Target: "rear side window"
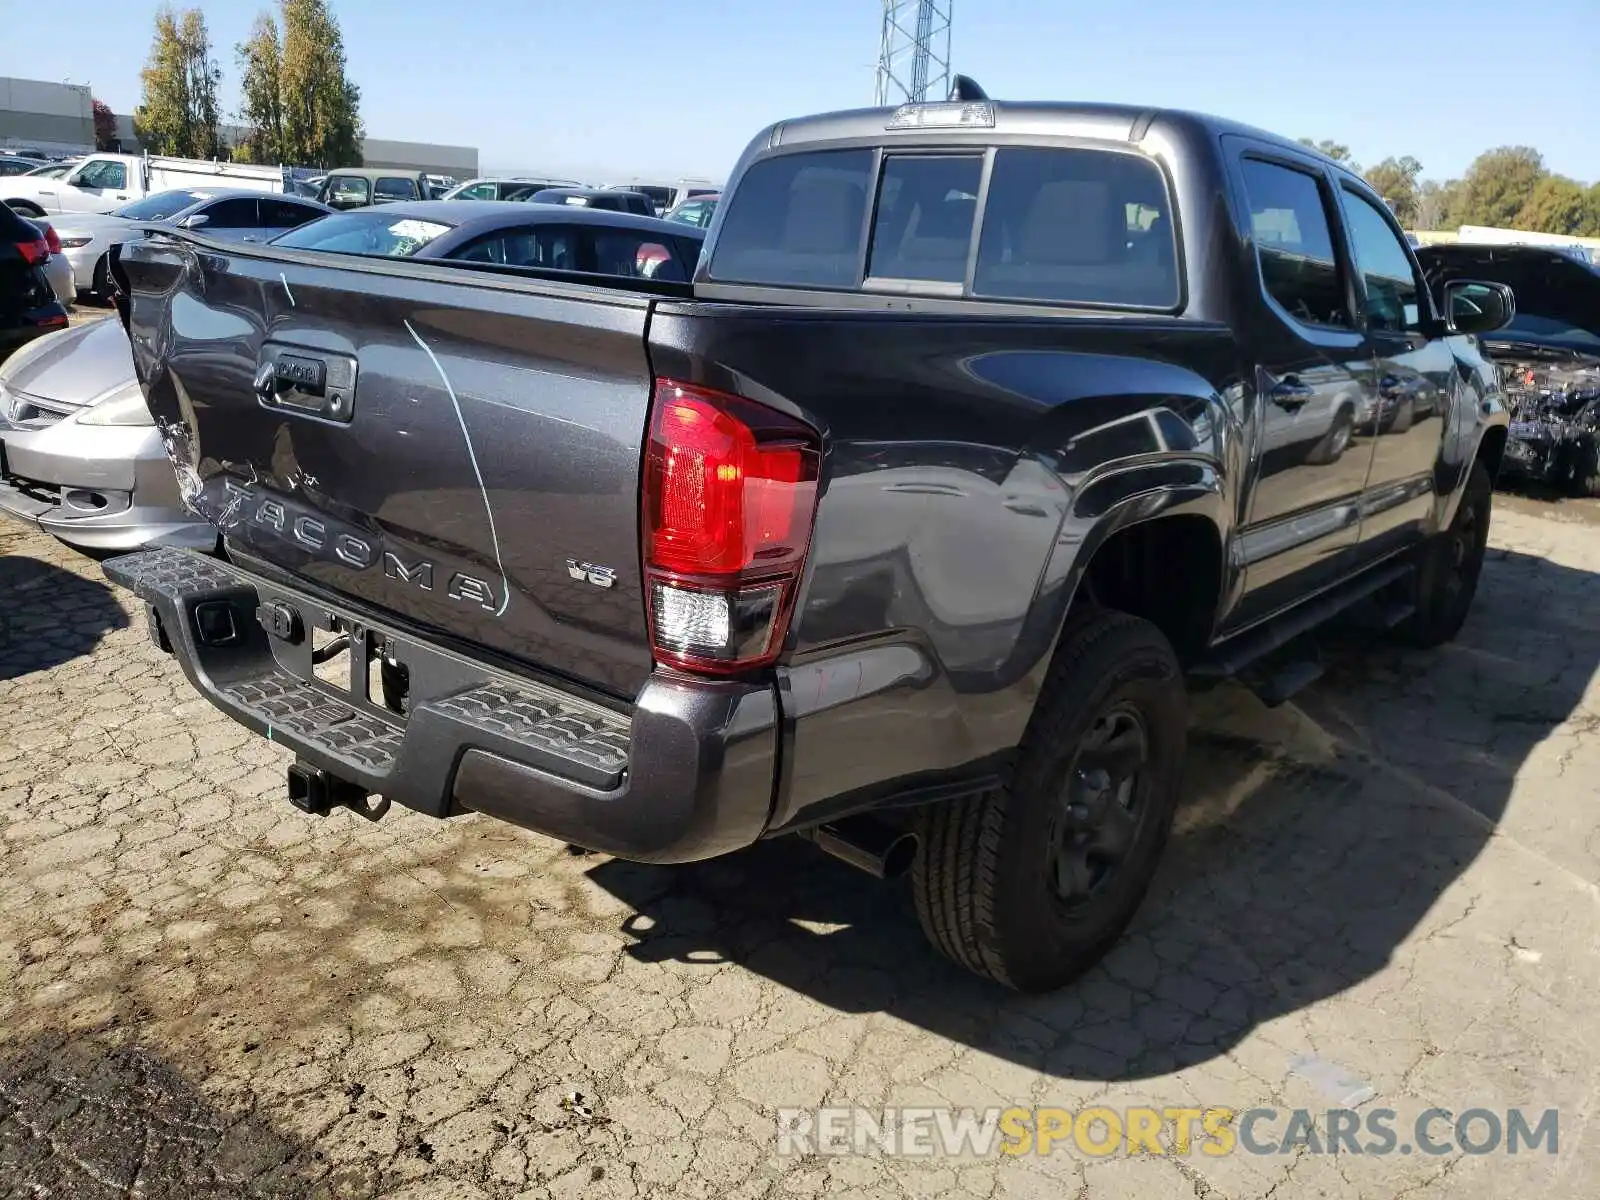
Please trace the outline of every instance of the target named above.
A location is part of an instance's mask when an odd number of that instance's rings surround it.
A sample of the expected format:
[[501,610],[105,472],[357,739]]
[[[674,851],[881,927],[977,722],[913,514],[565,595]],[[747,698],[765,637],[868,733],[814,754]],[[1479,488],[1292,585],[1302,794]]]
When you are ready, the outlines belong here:
[[982,157],[970,156],[888,157],[881,173],[878,203],[874,219],[868,275],[879,278],[962,283],[964,278],[982,171]]
[[1136,154],[1089,150],[1017,149],[996,152],[972,289],[975,296],[1155,308],[1175,307],[1180,298],[1172,215],[1164,179],[1156,164]]
[[566,271],[583,271],[588,269],[582,256],[582,231],[575,227],[546,224],[502,230],[485,236],[451,253],[449,257],[466,261],[521,267],[535,267]]
[[291,229],[325,214],[321,210],[284,199],[261,199],[260,204],[262,226],[271,229]]
[[859,286],[861,238],[874,157],[867,148],[779,156],[754,164],[744,175],[731,199],[708,270],[711,279],[754,284],[848,288]]
[[1251,226],[1263,283],[1268,294],[1292,317],[1306,324],[1344,328],[1352,327],[1345,285],[1335,253],[1327,205],[1320,182],[1312,174],[1286,166],[1247,158],[1241,164],[1250,212]]

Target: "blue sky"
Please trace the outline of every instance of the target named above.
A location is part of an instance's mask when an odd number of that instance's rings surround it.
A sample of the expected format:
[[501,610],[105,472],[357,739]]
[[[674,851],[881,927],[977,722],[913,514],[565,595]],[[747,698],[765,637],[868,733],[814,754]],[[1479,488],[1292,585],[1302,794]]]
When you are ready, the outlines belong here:
[[[1600,20],[1596,0],[1432,0],[1356,0],[1311,4],[1301,0],[955,0],[954,63],[999,98],[1109,100],[1189,107],[1218,113],[1293,135],[1344,141],[1362,164],[1410,152],[1433,178],[1457,175],[1483,149],[1512,142],[1537,146],[1552,169],[1592,182],[1600,179]],[[870,103],[879,28],[879,0],[724,0],[696,5],[649,0],[465,0],[450,5],[401,0],[334,0],[370,135],[478,146],[482,166],[598,177],[655,174],[721,176],[761,125],[778,118]],[[87,83],[120,113],[136,104],[155,5],[144,0],[80,0],[44,22],[47,32],[0,42],[0,75]],[[213,0],[203,5],[224,74],[224,102],[230,114],[238,102],[233,46],[245,36],[262,0]]]

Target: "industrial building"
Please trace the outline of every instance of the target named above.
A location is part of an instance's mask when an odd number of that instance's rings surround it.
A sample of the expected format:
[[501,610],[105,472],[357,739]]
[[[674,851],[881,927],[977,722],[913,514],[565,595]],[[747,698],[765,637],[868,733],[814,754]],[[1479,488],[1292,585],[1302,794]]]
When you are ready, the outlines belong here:
[[[7,148],[22,148],[57,154],[87,153],[95,148],[91,89],[84,85],[0,77],[0,153]],[[423,171],[465,179],[478,174],[478,150],[474,147],[443,145],[369,137],[363,141],[363,165]],[[117,114],[119,150],[137,153],[140,147],[130,115]],[[225,125],[222,129],[223,140],[234,145],[244,135],[241,127]]]

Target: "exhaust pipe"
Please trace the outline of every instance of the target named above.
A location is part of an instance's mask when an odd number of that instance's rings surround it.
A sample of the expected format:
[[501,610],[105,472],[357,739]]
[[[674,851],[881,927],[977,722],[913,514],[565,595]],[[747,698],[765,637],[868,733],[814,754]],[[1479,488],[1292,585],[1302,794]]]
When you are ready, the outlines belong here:
[[892,880],[904,875],[913,865],[919,841],[913,832],[893,828],[871,817],[855,816],[802,830],[801,835],[828,854],[879,879]]

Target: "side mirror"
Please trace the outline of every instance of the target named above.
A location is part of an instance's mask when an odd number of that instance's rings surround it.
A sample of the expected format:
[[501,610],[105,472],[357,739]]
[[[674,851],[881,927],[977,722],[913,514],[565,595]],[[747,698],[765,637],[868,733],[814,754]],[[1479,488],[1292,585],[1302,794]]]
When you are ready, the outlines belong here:
[[206,214],[194,214],[184,219],[181,223],[182,228],[196,229],[208,225],[210,217]]
[[1446,321],[1451,333],[1481,335],[1502,329],[1512,321],[1516,313],[1515,295],[1512,288],[1504,284],[1483,281],[1457,280],[1444,285],[1444,308]]

